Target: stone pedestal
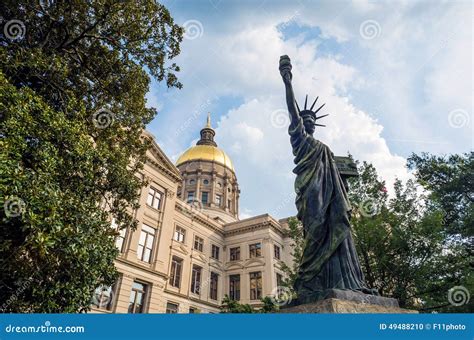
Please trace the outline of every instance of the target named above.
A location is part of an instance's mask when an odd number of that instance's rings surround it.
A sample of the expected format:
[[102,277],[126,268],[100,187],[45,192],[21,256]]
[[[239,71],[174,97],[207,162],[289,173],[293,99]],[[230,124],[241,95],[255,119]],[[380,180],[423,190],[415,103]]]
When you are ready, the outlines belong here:
[[366,294],[356,291],[331,289],[318,294],[312,298],[307,296],[294,301],[289,305],[281,308],[279,313],[418,313],[417,311],[404,309],[400,308],[397,299],[389,298],[373,295]]

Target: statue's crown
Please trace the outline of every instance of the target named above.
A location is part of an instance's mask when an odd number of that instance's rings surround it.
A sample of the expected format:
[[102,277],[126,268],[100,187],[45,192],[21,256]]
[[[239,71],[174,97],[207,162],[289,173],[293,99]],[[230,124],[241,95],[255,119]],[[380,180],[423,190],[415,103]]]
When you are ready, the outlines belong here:
[[[313,107],[314,107],[319,97],[317,97],[309,109],[307,109],[307,103],[308,95],[306,95],[305,101],[304,108],[305,109],[301,110],[300,109],[297,102],[295,101],[298,110],[301,117],[303,118],[306,116],[310,116],[317,120],[322,118],[328,116],[328,114],[324,115],[318,117],[317,114],[325,105],[325,103],[320,106],[319,108],[314,111],[313,112]],[[315,123],[316,126],[320,126],[325,127],[325,125],[317,124]]]

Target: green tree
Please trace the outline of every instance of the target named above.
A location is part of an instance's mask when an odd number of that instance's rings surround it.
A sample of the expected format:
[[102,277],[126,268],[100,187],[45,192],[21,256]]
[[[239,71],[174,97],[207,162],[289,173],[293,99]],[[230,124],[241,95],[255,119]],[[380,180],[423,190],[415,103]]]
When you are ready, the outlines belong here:
[[279,308],[278,306],[272,298],[268,296],[260,299],[262,306],[256,309],[252,306],[248,304],[243,304],[237,301],[232,299],[226,294],[223,300],[222,300],[220,308],[222,313],[273,313],[277,312]]
[[417,180],[428,193],[428,208],[434,211],[440,211],[443,215],[443,222],[445,225],[446,236],[452,241],[462,243],[468,246],[473,241],[474,229],[474,151],[463,155],[437,156],[424,153],[420,155],[412,154],[408,160],[408,167],[413,170]]
[[292,245],[290,254],[294,261],[289,265],[280,260],[281,269],[285,273],[285,277],[283,281],[283,285],[288,288],[292,290],[295,281],[298,273],[299,262],[302,256],[304,247],[304,240],[302,224],[294,217],[290,217],[288,220],[288,229],[287,231],[288,235],[292,240]]
[[0,268],[2,275],[0,286],[0,308],[7,312],[76,312],[88,309],[93,291],[99,285],[111,285],[115,279],[114,259],[117,253],[114,244],[115,231],[110,227],[109,216],[113,216],[121,228],[136,226],[132,212],[137,206],[137,199],[144,181],[135,176],[142,168],[149,142],[142,134],[144,127],[156,115],[156,110],[145,106],[151,76],[171,87],[181,87],[175,74],[180,68],[169,60],[178,54],[183,30],[175,24],[168,10],[156,1],[124,2],[102,0],[91,2],[76,1],[62,2],[25,1],[20,3],[9,0],[0,3],[3,28],[0,37],[0,196],[2,225],[0,231]]
[[237,301],[232,299],[227,295],[225,295],[225,296],[221,303],[220,310],[221,308],[221,313],[254,313],[256,312],[254,308],[251,305],[247,304],[242,304]]
[[[431,205],[430,197],[419,193],[418,185],[410,179],[404,186],[398,179],[394,185],[394,196],[389,199],[386,193],[385,184],[379,180],[375,169],[372,165],[364,163],[359,168],[360,177],[351,180],[350,196],[353,206],[352,223],[355,242],[368,285],[377,288],[382,295],[397,298],[401,306],[426,310],[436,307],[440,311],[452,311],[452,306],[448,301],[448,290],[459,282],[468,267],[466,258],[462,259],[460,248],[446,239],[446,230],[441,212],[427,208]],[[455,310],[461,312],[465,307]]]
[[[408,160],[408,167],[413,170],[418,183],[424,188],[427,196],[426,203],[427,213],[441,223],[442,227],[443,241],[442,252],[443,256],[439,256],[438,269],[438,275],[430,278],[427,290],[430,294],[425,294],[426,307],[444,311],[455,312],[474,312],[474,304],[471,298],[471,303],[460,303],[465,296],[465,302],[467,302],[469,293],[474,291],[474,278],[472,269],[474,265],[472,258],[472,243],[474,239],[474,152],[469,152],[461,155],[437,156],[426,153],[420,155],[412,154]],[[456,301],[456,290],[460,300]]]

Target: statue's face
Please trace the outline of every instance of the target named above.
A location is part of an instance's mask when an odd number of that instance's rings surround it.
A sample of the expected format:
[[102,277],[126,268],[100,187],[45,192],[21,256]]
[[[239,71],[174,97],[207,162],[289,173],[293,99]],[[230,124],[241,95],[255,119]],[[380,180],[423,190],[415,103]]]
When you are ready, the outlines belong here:
[[311,135],[314,133],[315,129],[315,119],[311,116],[305,116],[303,119],[303,124],[307,133]]

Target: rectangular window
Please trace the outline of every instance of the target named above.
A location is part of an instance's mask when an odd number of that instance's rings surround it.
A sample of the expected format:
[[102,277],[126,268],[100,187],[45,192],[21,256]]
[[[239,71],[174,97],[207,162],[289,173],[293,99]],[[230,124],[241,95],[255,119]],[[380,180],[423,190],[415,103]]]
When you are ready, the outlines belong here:
[[249,248],[250,258],[259,257],[261,256],[261,243],[257,243],[249,245]]
[[227,204],[227,208],[230,209],[231,205],[231,201],[232,200],[228,199]]
[[178,313],[178,309],[179,305],[174,303],[168,302],[167,303],[166,310],[166,314],[176,314]]
[[238,301],[239,299],[240,301],[240,275],[238,274],[234,275],[230,275],[229,278],[229,295],[230,299]]
[[222,195],[216,195],[216,205],[220,207],[222,203]]
[[274,245],[274,255],[275,259],[281,260],[280,259],[280,247],[276,245]]
[[220,248],[218,246],[214,245],[212,245],[211,252],[211,257],[217,260],[219,260],[219,256]]
[[194,191],[190,191],[189,193],[188,191],[187,198],[187,202],[190,203],[194,201]]
[[155,229],[145,224],[143,224],[141,229],[138,247],[137,252],[137,258],[142,261],[150,263],[151,259],[155,235]]
[[113,218],[111,222],[111,227],[114,229],[118,232],[118,236],[117,234],[115,241],[116,246],[120,253],[121,253],[124,251],[123,247],[126,235],[127,228],[120,228],[119,230],[119,227],[115,220],[115,218]]
[[217,300],[218,296],[218,279],[219,275],[217,273],[211,272],[210,283],[210,298],[214,300]]
[[192,271],[191,288],[191,292],[196,294],[200,294],[201,278],[202,268],[198,266],[194,265],[193,266]]
[[202,204],[207,204],[208,202],[208,192],[202,192],[201,195],[201,200]]
[[262,276],[261,272],[254,272],[250,273],[250,299],[253,300],[259,300],[262,296]]
[[147,201],[147,205],[155,209],[161,209],[162,193],[152,187],[150,187],[148,194]]
[[184,228],[177,226],[176,225],[174,236],[174,240],[179,242],[184,243],[186,230]]
[[283,292],[284,294],[283,287],[283,276],[281,274],[277,273],[276,275],[277,293],[277,297],[278,299]]
[[197,308],[191,307],[189,309],[189,313],[192,314],[198,313],[197,312]]
[[128,311],[130,313],[143,313],[144,311],[144,305],[146,297],[147,289],[147,285],[143,283],[135,281],[134,280],[132,287]]
[[230,248],[230,261],[233,261],[240,260],[240,247],[233,247],[235,248]]
[[181,259],[177,257],[173,256],[171,266],[170,281],[169,281],[171,286],[179,288],[180,287],[180,283],[182,268],[182,259]]
[[202,252],[203,251],[203,247],[204,241],[203,239],[197,236],[195,236],[194,245],[194,249]]

